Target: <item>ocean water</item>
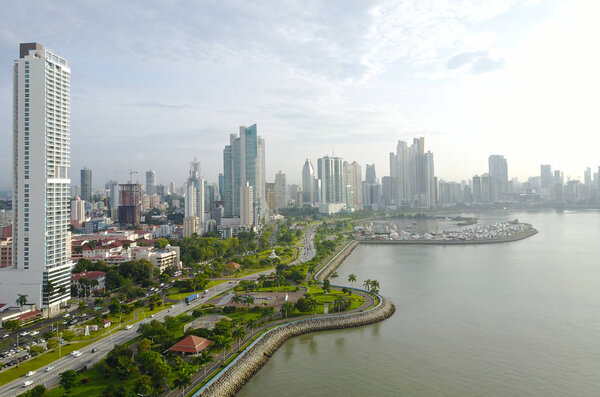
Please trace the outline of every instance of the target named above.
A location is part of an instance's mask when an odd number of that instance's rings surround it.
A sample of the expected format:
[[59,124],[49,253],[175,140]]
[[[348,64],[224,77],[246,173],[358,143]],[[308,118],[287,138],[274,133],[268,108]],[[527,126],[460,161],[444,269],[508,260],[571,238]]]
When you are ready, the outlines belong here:
[[397,309],[393,317],[379,324],[353,329],[308,334],[287,341],[237,395],[245,397],[272,396],[524,396],[600,396],[600,214],[596,212],[571,212],[499,213],[478,216],[481,223],[518,219],[532,224],[541,232],[528,239],[512,243],[469,246],[422,246],[364,245],[358,246],[338,270],[338,285],[351,273],[357,274],[359,286],[367,278],[378,279],[382,293],[393,301]]

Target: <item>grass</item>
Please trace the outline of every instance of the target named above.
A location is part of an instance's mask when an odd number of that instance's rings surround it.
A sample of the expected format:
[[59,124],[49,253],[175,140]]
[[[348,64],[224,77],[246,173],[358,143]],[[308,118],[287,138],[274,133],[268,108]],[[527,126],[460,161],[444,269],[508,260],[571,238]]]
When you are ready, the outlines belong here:
[[[76,397],[79,396],[96,396],[101,395],[103,391],[108,385],[113,383],[118,384],[124,382],[120,380],[115,376],[112,376],[108,378],[105,378],[103,373],[96,367],[94,367],[89,370],[77,375],[75,385],[68,395]],[[61,397],[65,395],[65,393],[62,387],[57,387],[47,391],[44,395],[44,397]],[[127,382],[127,384],[133,386],[135,383],[135,378]],[[85,378],[88,378],[88,382],[84,384],[80,381]]]

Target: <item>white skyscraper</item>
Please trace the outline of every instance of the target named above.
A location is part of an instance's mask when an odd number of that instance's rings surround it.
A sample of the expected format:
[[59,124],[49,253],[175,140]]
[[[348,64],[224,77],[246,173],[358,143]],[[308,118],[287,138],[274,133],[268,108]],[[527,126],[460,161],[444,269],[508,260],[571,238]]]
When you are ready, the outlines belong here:
[[13,266],[0,270],[0,302],[14,303],[19,294],[27,295],[27,302],[52,313],[58,313],[61,302],[66,302],[70,296],[70,275],[71,271],[69,225],[70,212],[69,207],[70,181],[68,174],[70,163],[70,69],[65,59],[45,49],[38,43],[25,43],[20,45],[20,58],[14,61],[13,156]]
[[287,208],[286,187],[286,175],[280,171],[275,175],[275,195],[276,209],[278,210],[282,208]]
[[76,221],[84,221],[85,219],[85,201],[80,199],[78,196],[75,200],[71,201],[71,220]]
[[244,186],[241,187],[240,192],[240,226],[253,226],[254,220],[253,195],[253,187],[247,181]]

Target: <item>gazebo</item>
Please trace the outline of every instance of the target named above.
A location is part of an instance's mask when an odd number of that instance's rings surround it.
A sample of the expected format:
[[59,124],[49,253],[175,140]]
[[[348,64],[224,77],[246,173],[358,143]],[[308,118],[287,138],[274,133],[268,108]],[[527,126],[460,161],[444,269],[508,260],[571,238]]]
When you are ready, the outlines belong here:
[[183,353],[197,354],[208,347],[213,342],[201,337],[190,335],[176,343],[176,344],[167,350],[174,351]]

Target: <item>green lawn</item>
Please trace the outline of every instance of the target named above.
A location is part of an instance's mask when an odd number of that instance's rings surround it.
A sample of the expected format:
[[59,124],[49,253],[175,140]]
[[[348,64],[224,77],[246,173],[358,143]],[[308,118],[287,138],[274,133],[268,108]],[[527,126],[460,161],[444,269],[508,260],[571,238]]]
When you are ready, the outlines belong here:
[[[84,397],[100,395],[107,386],[112,383],[119,384],[123,382],[116,377],[112,376],[108,378],[105,378],[101,371],[96,367],[77,375],[75,386],[73,387],[68,395],[77,397],[78,396]],[[57,387],[48,391],[44,395],[44,397],[60,397],[65,396],[63,387]],[[128,383],[132,388],[135,383],[135,379],[131,379]],[[80,381],[85,378],[87,378],[88,382],[84,384]]]

